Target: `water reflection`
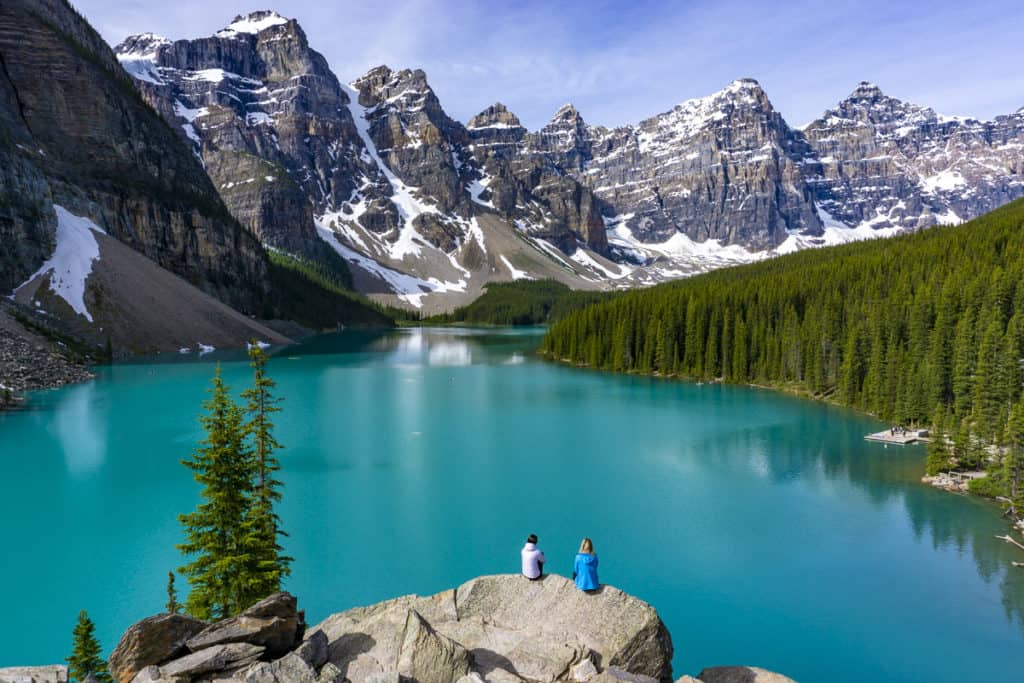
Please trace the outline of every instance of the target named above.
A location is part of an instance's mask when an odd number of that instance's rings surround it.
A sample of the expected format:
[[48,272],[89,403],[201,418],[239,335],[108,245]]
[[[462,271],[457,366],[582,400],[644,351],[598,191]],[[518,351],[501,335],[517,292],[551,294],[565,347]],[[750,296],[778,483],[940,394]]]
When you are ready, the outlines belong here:
[[74,475],[86,474],[100,467],[104,462],[107,444],[104,427],[106,423],[105,412],[96,407],[96,383],[90,382],[71,387],[64,393],[61,400],[56,404],[53,426],[61,446],[68,471]]

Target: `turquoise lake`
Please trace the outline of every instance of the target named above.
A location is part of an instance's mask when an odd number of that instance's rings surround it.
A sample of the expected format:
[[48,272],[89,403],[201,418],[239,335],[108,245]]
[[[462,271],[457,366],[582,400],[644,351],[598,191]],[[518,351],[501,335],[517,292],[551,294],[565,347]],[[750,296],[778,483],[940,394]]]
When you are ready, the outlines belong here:
[[[431,594],[481,574],[518,571],[520,546],[529,532],[537,533],[553,573],[569,574],[580,537],[591,536],[601,560],[600,579],[653,603],[673,634],[676,677],[711,665],[748,664],[783,672],[803,682],[1017,680],[1024,669],[1024,570],[1011,567],[1024,553],[993,538],[1007,530],[996,506],[920,485],[925,451],[866,443],[863,436],[881,425],[856,413],[768,391],[608,375],[549,364],[534,356],[541,332],[446,330],[342,333],[317,337],[297,347],[276,349],[268,368],[286,399],[278,419],[285,492],[280,508],[295,569],[285,588],[297,594],[311,624],[333,612],[407,593]],[[250,372],[243,352],[217,352],[204,357],[174,356],[100,368],[93,383],[34,394],[26,410],[0,415],[0,528],[4,552],[0,572],[5,617],[0,623],[0,666],[56,663],[67,655],[76,612],[88,609],[107,652],[130,623],[163,609],[167,571],[180,565],[178,515],[196,505],[198,488],[180,463],[201,435],[196,419],[217,360],[236,392],[248,385]]]

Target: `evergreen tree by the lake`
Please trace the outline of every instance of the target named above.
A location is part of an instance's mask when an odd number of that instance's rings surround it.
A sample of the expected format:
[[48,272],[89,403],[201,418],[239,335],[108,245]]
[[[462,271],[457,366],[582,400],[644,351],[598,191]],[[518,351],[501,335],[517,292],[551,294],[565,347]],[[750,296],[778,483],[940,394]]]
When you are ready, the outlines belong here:
[[95,635],[95,626],[84,609],[79,613],[76,625],[73,630],[73,638],[72,653],[67,659],[69,680],[83,682],[91,675],[100,683],[112,683],[112,678],[109,673],[107,662],[101,657],[101,647]]
[[204,620],[219,619],[234,615],[249,605],[247,572],[251,565],[251,540],[247,537],[246,518],[250,510],[253,490],[252,466],[253,458],[247,442],[243,410],[234,402],[217,366],[209,398],[204,404],[207,414],[199,418],[207,435],[190,459],[182,461],[192,472],[197,482],[202,485],[201,495],[202,501],[194,512],[179,517],[186,534],[186,541],[178,548],[193,560],[179,569],[191,586],[184,606],[189,614]]
[[932,442],[928,469],[988,469],[987,492],[1002,496],[1018,491],[1019,469],[1012,416],[1022,397],[1022,360],[1024,356],[1024,200],[1019,200],[961,226],[934,228],[903,236],[798,253],[628,293],[572,313],[551,325],[542,350],[557,359],[606,370],[768,385],[804,392],[869,412],[893,423],[931,427],[941,436]]
[[175,586],[175,577],[174,572],[168,572],[167,593],[167,601],[165,608],[168,613],[175,614],[179,612],[180,607]]
[[[178,570],[188,579],[190,590],[185,602],[186,611],[196,617],[209,620],[232,616],[280,589],[282,579],[290,573],[291,558],[284,554],[278,539],[284,535],[274,506],[281,499],[280,464],[275,454],[281,447],[274,435],[273,414],[279,412],[280,399],[272,394],[276,383],[266,375],[267,355],[253,342],[249,353],[254,374],[253,386],[241,393],[246,402],[244,409],[235,402],[229,388],[222,380],[219,365],[214,375],[210,398],[204,404],[207,413],[200,419],[207,435],[190,459],[183,462],[202,486],[200,503],[195,512],[180,516],[187,539],[178,548],[193,561]],[[168,612],[176,603],[173,572],[168,578]]]
[[249,419],[245,427],[251,442],[254,472],[252,500],[246,521],[246,533],[250,535],[252,554],[246,576],[249,591],[257,600],[279,590],[282,578],[290,574],[291,558],[283,554],[278,538],[286,535],[280,528],[280,520],[273,507],[280,500],[282,483],[275,477],[281,465],[274,454],[281,446],[274,437],[272,415],[280,411],[280,400],[271,393],[277,384],[266,375],[267,356],[255,341],[249,346],[249,354],[254,372],[253,386],[241,394],[247,402],[246,409]]

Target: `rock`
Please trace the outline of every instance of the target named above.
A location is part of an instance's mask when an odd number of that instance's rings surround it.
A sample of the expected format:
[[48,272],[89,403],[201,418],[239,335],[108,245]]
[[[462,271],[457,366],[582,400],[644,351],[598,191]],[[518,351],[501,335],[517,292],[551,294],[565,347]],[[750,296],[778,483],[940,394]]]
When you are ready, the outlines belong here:
[[301,637],[304,624],[296,610],[297,602],[295,597],[282,591],[264,599],[236,616],[210,625],[187,641],[188,649],[194,652],[215,645],[227,643],[247,643],[264,647],[268,657],[277,658],[291,651]]
[[328,662],[321,669],[318,676],[317,683],[343,683],[345,678],[340,669],[332,663]]
[[143,620],[133,625],[124,633],[109,658],[110,671],[115,680],[121,683],[127,683],[135,678],[136,674],[150,665],[157,665],[188,653],[186,641],[207,627],[206,623],[188,616],[179,614],[160,614]]
[[264,653],[265,647],[244,643],[228,643],[206,648],[167,663],[159,667],[160,675],[162,679],[172,680],[195,677],[204,674],[219,672],[242,667],[252,663]]
[[0,683],[66,683],[68,679],[68,670],[66,665],[52,665],[50,666],[26,667],[16,667],[0,668]]
[[596,594],[589,594],[578,591],[570,580],[554,575],[535,582],[523,581],[521,577],[505,575],[477,578],[462,585],[457,591],[459,620],[477,616],[493,624],[529,635],[533,640],[560,643],[578,643],[580,652],[589,648],[599,668],[613,667],[667,681],[671,679],[671,662],[673,651],[670,635],[654,609],[649,605],[611,586],[602,586]]
[[132,680],[131,683],[157,683],[161,680],[159,667],[154,665],[150,665],[141,670]]
[[373,674],[365,678],[365,683],[402,683],[402,676],[396,672]]
[[791,678],[756,667],[735,666],[707,668],[701,671],[697,678],[703,683],[796,683]]
[[317,672],[301,657],[295,653],[290,653],[271,663],[261,662],[253,665],[246,670],[235,675],[233,679],[242,681],[246,683],[318,683]]
[[[410,618],[418,630],[424,622],[436,633],[460,645],[472,655],[471,669],[488,681],[509,680],[567,680],[574,666],[592,658],[596,668],[614,667],[661,681],[671,681],[672,640],[653,607],[608,585],[593,596],[579,592],[569,579],[552,575],[534,583],[514,574],[476,578],[456,589],[425,598],[410,596],[333,615],[317,626],[329,637],[329,658],[350,679],[390,670],[391,662],[397,662],[407,639],[406,625]],[[412,611],[421,619],[410,617]]]
[[[19,0],[0,3],[0,54],[5,55],[0,84],[0,126],[7,142],[0,157],[0,225],[14,224],[14,236],[4,230],[6,245],[16,240],[32,241],[11,250],[17,263],[11,263],[6,251],[0,258],[0,286],[36,270],[52,248],[55,233],[54,204],[63,206],[76,215],[87,216],[111,236],[226,303],[244,309],[261,310],[268,263],[261,244],[230,217],[199,159],[132,89],[113,52],[98,33],[65,2]],[[23,150],[8,151],[16,140]]]
[[476,672],[471,672],[458,680],[457,683],[485,683],[484,679]]
[[572,678],[579,683],[585,683],[595,677],[598,673],[597,669],[590,658],[584,660],[572,668]]
[[400,650],[398,662],[398,674],[421,683],[454,683],[470,672],[471,659],[469,654],[463,646],[436,632],[416,610],[409,610],[406,622],[404,639]]
[[328,640],[326,635],[321,631],[316,631],[306,637],[304,641],[295,649],[294,653],[306,662],[311,667],[318,670],[327,662],[328,656]]
[[684,675],[677,679],[676,679],[675,683],[703,683],[698,679],[688,675]]
[[620,682],[625,683],[658,683],[657,679],[647,676],[628,672],[614,666],[610,666],[601,673],[599,677],[595,682],[606,683]]

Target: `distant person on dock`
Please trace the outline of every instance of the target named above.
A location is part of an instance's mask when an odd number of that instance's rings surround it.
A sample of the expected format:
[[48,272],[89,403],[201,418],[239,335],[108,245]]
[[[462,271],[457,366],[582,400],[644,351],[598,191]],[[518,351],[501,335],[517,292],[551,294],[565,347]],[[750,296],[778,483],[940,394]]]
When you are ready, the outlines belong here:
[[527,579],[534,580],[540,579],[543,575],[543,566],[546,561],[544,554],[536,546],[538,538],[535,534],[531,534],[521,551],[522,565],[522,573]]
[[584,538],[575,559],[573,577],[576,587],[588,593],[597,590],[600,586],[597,573],[598,563],[598,558],[594,550],[592,541],[588,538]]

